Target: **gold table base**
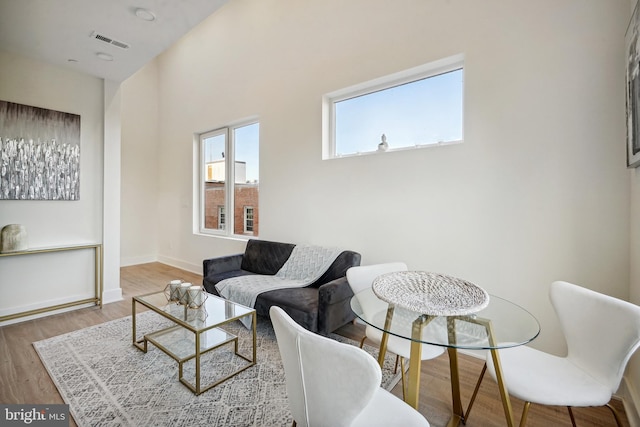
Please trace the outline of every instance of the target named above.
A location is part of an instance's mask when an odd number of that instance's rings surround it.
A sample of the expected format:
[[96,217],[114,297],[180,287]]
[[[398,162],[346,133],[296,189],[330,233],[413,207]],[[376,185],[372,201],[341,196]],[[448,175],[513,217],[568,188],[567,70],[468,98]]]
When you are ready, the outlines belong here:
[[93,303],[102,309],[103,301],[103,263],[102,244],[80,244],[74,245],[40,248],[34,248],[11,252],[0,253],[0,257],[7,257],[28,255],[35,254],[51,253],[89,249],[94,249],[94,297],[77,300],[69,302],[11,314],[0,317],[0,323],[6,321],[28,316],[40,314],[84,304]]
[[[450,345],[455,345],[456,341],[455,330],[455,321],[463,321],[484,326],[487,332],[492,357],[496,373],[497,381],[508,427],[514,427],[514,420],[512,406],[503,378],[499,356],[490,320],[465,316],[452,316],[447,318],[448,340]],[[412,337],[410,353],[409,380],[406,402],[417,410],[419,406],[419,398],[422,344],[421,340],[424,327],[437,316],[422,315],[413,322],[412,329]],[[452,415],[448,423],[448,427],[454,427],[465,423],[475,396],[475,392],[466,414],[464,412],[461,398],[457,348],[448,346],[452,395]],[[388,333],[384,332],[381,342],[378,362],[383,366],[388,338]],[[385,324],[385,330],[389,330],[393,316],[394,306],[390,304],[387,313]]]

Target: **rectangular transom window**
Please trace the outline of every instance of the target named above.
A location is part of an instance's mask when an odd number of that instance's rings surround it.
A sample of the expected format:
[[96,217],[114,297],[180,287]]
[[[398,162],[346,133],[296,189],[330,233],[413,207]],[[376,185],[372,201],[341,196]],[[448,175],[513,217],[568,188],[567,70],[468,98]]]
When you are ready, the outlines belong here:
[[197,181],[200,200],[198,212],[199,232],[208,234],[258,236],[259,178],[259,122],[244,122],[240,124],[218,129],[199,135],[199,144],[198,157],[200,173]]
[[325,95],[323,102],[323,159],[402,149],[415,148],[463,141],[463,112],[464,60],[462,54],[451,57]]

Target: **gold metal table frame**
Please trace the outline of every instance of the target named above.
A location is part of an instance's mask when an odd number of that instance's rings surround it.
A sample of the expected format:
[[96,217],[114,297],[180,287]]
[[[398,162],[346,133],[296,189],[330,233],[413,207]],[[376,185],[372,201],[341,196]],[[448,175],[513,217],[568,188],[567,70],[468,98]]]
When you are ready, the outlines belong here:
[[[355,296],[352,301],[352,307],[357,316],[365,322],[383,332],[378,361],[382,365],[385,357],[388,337],[391,334],[411,341],[408,389],[405,402],[418,410],[419,398],[422,343],[447,347],[449,359],[452,396],[452,415],[447,426],[456,426],[467,421],[479,387],[476,386],[466,412],[464,411],[461,398],[458,362],[458,349],[477,350],[486,350],[491,353],[506,419],[508,427],[514,426],[514,418],[510,399],[504,380],[500,363],[499,349],[526,344],[538,336],[540,329],[537,320],[529,313],[517,305],[493,296],[488,308],[473,315],[451,316],[432,316],[414,312],[388,304],[385,312],[378,312],[374,318],[367,318],[355,302]],[[522,316],[514,322],[523,325],[516,335],[496,335],[493,321],[506,322],[508,316],[502,317],[492,310],[492,304],[509,308],[513,314]],[[482,331],[484,337],[477,336],[476,343],[467,341],[456,331],[460,323],[476,327],[475,334]],[[402,311],[401,318],[414,320],[404,328],[398,328],[397,311]],[[439,337],[434,334],[425,336],[424,331],[431,323],[437,323],[432,329],[438,329]],[[362,292],[369,292],[374,295],[370,288]]]
[[32,248],[16,251],[0,253],[0,257],[9,257],[29,255],[49,253],[54,253],[89,249],[94,251],[94,296],[92,297],[35,309],[26,311],[18,312],[0,317],[0,323],[6,321],[28,316],[40,314],[84,304],[92,303],[102,308],[103,302],[103,261],[102,244],[96,243],[91,243],[87,244],[76,244],[59,246]]
[[[133,345],[146,354],[149,342],[179,363],[179,381],[194,393],[198,395],[212,388],[256,364],[257,343],[256,330],[257,319],[255,310],[215,296],[209,295],[202,307],[198,309],[189,308],[167,301],[164,291],[132,297],[132,333]],[[207,385],[201,384],[201,356],[209,352],[229,343],[233,343],[235,355],[248,362],[237,369]],[[141,338],[137,338],[136,311],[136,303],[141,304],[175,324],[146,334]],[[239,350],[238,337],[221,328],[226,324],[247,316],[251,316],[252,342],[252,356],[243,355]],[[184,364],[193,359],[195,364],[195,385],[184,377]],[[183,343],[175,344],[177,334],[180,338],[188,340],[191,347]]]

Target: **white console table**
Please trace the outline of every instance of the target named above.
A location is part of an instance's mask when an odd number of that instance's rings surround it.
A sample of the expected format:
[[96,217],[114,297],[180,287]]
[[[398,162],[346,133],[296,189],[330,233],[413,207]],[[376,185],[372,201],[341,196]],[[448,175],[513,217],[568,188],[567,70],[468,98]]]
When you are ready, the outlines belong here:
[[59,246],[53,247],[31,248],[24,250],[10,252],[0,253],[0,257],[21,256],[36,254],[90,249],[94,249],[95,277],[95,297],[49,306],[27,311],[19,312],[3,316],[0,316],[0,322],[56,310],[89,303],[94,303],[102,308],[103,280],[103,263],[102,244],[79,244],[75,245]]

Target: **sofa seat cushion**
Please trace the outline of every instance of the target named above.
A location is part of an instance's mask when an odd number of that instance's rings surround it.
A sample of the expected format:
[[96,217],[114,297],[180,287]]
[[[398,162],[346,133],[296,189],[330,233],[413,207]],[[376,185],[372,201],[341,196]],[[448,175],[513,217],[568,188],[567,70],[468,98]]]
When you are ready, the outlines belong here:
[[299,324],[307,329],[315,332],[318,331],[318,288],[306,287],[304,288],[294,288],[275,290],[261,293],[257,299],[255,307],[258,314],[264,316],[269,316],[269,310],[271,306],[277,306],[283,309]]

